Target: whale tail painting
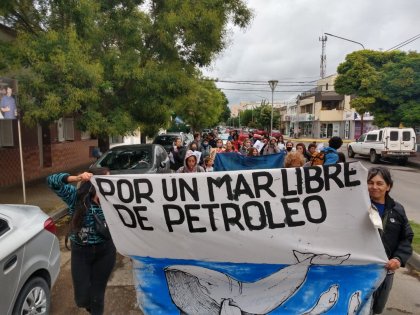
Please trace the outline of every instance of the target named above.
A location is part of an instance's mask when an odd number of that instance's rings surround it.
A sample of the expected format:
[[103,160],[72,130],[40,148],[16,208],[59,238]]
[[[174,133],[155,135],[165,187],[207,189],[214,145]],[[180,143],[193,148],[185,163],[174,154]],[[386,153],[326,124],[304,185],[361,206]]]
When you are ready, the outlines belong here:
[[[267,314],[288,301],[296,292],[300,290],[306,279],[308,271],[311,265],[340,265],[349,258],[350,254],[339,256],[332,256],[325,254],[302,253],[294,250],[297,263],[279,270],[266,277],[253,282],[245,282],[237,280],[227,274],[210,269],[191,265],[175,265],[165,268],[166,279],[172,300],[182,314],[204,314],[215,315],[222,314],[226,315],[247,314]],[[329,290],[321,294],[317,303],[307,314],[321,314],[326,312],[334,306],[338,298],[338,285],[332,285]]]

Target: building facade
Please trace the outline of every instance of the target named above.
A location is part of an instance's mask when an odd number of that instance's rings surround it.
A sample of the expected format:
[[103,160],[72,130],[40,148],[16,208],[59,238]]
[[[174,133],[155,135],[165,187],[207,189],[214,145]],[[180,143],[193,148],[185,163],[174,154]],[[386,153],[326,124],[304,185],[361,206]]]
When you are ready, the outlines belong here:
[[[373,117],[367,112],[363,117],[363,123],[360,115],[350,106],[351,96],[347,95],[341,95],[335,92],[334,87],[334,83],[337,75],[332,75],[317,81],[316,87],[299,95],[295,104],[291,105],[284,119],[285,121],[289,121],[289,135],[294,137],[321,138],[329,139],[333,136],[338,136],[344,139],[353,139],[357,138],[363,133],[375,128],[373,125]],[[363,132],[361,129],[363,124]]]

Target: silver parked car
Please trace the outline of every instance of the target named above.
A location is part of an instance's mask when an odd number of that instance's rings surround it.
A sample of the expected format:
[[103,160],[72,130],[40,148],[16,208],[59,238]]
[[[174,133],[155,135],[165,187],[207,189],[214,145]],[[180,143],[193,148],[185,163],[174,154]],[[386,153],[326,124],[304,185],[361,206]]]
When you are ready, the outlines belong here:
[[0,205],[0,266],[1,270],[0,277],[0,314],[49,314],[50,302],[50,291],[58,276],[60,268],[60,255],[59,240],[55,234],[56,228],[53,220],[49,217],[37,206],[19,205]]

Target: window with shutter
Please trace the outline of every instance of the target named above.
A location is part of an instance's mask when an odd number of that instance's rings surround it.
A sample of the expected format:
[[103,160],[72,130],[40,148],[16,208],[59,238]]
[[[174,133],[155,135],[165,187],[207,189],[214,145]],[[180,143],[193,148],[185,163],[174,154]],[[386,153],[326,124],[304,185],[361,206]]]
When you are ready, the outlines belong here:
[[64,140],[74,140],[74,119],[72,118],[63,118],[63,130]]
[[7,120],[4,119],[0,120],[0,147],[13,146],[14,146],[13,124],[13,120]]

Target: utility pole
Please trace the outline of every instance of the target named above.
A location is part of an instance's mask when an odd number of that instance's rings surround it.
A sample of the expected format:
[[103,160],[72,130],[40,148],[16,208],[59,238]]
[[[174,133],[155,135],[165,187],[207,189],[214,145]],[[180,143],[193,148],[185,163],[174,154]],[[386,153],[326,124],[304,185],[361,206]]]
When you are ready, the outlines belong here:
[[268,82],[272,92],[272,101],[271,112],[270,129],[270,137],[272,137],[273,123],[273,110],[274,104],[273,99],[274,91],[278,83],[278,80],[269,80]]
[[326,46],[327,36],[324,35],[324,36],[319,37],[319,41],[323,42],[322,43],[322,50],[320,66],[320,75],[322,79],[325,78],[326,68],[326,56],[325,52]]

